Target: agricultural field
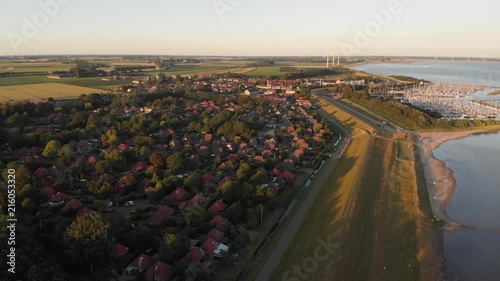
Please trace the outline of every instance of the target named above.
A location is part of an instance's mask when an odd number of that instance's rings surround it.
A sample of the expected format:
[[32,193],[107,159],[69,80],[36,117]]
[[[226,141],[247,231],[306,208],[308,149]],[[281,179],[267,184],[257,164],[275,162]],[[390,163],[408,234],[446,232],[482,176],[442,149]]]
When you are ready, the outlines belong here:
[[46,99],[50,97],[55,98],[62,98],[77,97],[82,94],[99,93],[107,91],[92,88],[70,85],[66,85],[58,83],[44,83],[42,84],[34,84],[10,86],[6,86],[0,87],[0,103],[5,103],[11,101],[26,100],[30,99],[41,100]]
[[273,67],[259,67],[252,70],[248,72],[244,73],[247,76],[280,76],[286,74],[285,72],[282,72],[279,70],[281,66],[277,66]]
[[40,71],[52,73],[54,71],[68,71],[72,68],[76,66],[75,64],[59,62],[0,62],[0,73],[11,72],[23,72]]

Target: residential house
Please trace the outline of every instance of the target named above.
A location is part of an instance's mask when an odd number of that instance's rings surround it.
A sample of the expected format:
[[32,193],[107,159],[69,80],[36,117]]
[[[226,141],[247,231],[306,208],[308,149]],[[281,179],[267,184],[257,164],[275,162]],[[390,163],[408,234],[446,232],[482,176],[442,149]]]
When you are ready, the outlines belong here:
[[127,266],[126,271],[129,274],[136,272],[142,273],[152,265],[152,258],[144,254],[142,254],[139,256]]
[[208,211],[214,213],[218,213],[223,211],[227,208],[227,204],[222,201],[222,199],[220,199],[216,201],[208,208]]
[[162,206],[152,215],[151,220],[151,224],[155,226],[158,226],[166,220],[169,216],[173,214],[174,210],[174,209],[168,206],[164,205],[165,206]]
[[145,272],[143,276],[145,280],[150,281],[167,281],[171,280],[171,279],[174,274],[174,268],[171,266],[163,262],[159,261],[158,261],[154,264]]
[[194,247],[190,249],[190,250],[182,259],[189,263],[194,262],[199,262],[204,258],[205,254],[205,253],[202,248],[196,247]]

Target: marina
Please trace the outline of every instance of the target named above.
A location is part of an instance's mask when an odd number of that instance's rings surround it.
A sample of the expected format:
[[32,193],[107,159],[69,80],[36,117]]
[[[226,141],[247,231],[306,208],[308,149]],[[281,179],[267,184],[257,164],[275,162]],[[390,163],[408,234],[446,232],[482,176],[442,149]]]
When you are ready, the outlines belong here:
[[[400,93],[400,98],[403,103],[411,104],[411,105],[424,110],[438,113],[442,119],[453,120],[459,119],[478,120],[500,120],[500,109],[498,105],[498,99],[492,100],[485,99],[480,101],[474,94],[480,92],[491,90],[488,86],[465,85],[442,83],[421,83],[410,87],[405,87]],[[394,92],[394,90],[389,90],[389,93]]]

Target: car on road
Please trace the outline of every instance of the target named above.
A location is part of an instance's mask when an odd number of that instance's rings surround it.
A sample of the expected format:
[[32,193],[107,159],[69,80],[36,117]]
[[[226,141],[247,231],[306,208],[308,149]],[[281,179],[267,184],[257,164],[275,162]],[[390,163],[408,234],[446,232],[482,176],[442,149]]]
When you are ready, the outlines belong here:
[[108,207],[113,207],[114,205],[114,201],[113,203],[112,201],[108,203]]

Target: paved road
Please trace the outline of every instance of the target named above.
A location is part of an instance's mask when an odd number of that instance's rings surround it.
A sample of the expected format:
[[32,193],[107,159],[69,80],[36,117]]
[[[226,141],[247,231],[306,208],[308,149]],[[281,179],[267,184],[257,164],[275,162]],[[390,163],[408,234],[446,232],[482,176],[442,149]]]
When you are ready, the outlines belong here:
[[332,159],[327,165],[312,188],[307,197],[294,217],[275,248],[266,263],[262,268],[256,279],[258,281],[266,281],[270,279],[288,247],[291,241],[301,226],[305,216],[314,203],[321,188],[325,183],[330,175],[330,171],[332,171],[338,162],[338,160],[342,154],[350,139],[350,132],[330,117],[330,121],[334,122],[342,129],[342,136],[348,141],[343,141],[338,150],[332,155]]
[[383,128],[384,129],[391,133],[395,133],[397,130],[393,127],[388,124],[384,121],[380,121],[376,119],[372,116],[361,111],[353,109],[352,108],[333,98],[332,97],[321,94],[321,90],[324,90],[322,89],[315,89],[315,93],[319,96],[350,114],[372,125]]

